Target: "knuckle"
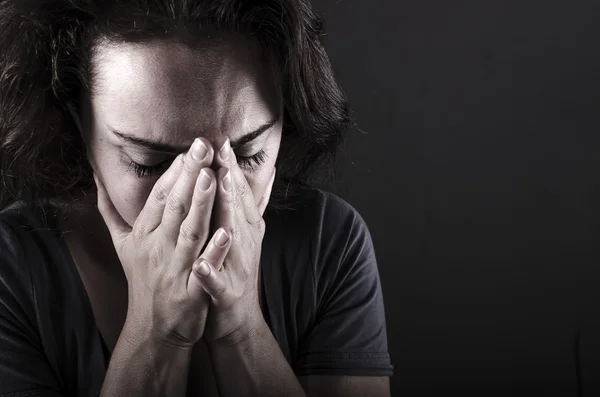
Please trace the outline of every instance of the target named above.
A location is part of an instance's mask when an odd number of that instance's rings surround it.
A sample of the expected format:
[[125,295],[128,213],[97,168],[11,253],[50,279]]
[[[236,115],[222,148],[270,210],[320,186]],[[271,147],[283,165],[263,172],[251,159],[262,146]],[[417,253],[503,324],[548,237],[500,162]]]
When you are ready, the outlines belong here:
[[230,235],[230,239],[234,240],[238,240],[240,236],[239,235],[240,231],[238,227],[235,224],[231,226],[228,231]]
[[149,258],[148,258],[151,263],[155,263],[160,262],[160,261],[163,256],[163,252],[164,254],[163,248],[161,244],[152,244],[148,252]]
[[241,267],[238,274],[239,274],[240,280],[245,281],[249,279],[250,275],[248,269]]
[[241,197],[243,197],[248,194],[248,193],[250,189],[247,183],[239,182],[236,187],[239,195]]
[[227,295],[228,290],[225,284],[222,284],[218,286],[215,291],[215,295],[221,297],[226,297]]
[[252,238],[250,240],[249,238],[247,243],[248,251],[250,252],[254,252],[257,250],[258,246],[256,239]]
[[139,225],[138,225],[132,229],[132,233],[131,234],[133,238],[136,243],[139,243],[143,241],[146,235],[145,230]]
[[151,232],[149,227],[144,223],[142,218],[138,217],[134,223],[131,233],[131,235],[133,238],[135,242],[140,243],[144,241],[150,233]]
[[266,223],[264,219],[264,218],[261,217],[256,224],[256,228],[261,236],[264,236],[264,234],[266,230]]
[[225,197],[223,204],[224,204],[226,208],[236,209],[238,204],[237,204],[239,200],[238,200],[234,197],[228,196],[230,197]]
[[243,207],[243,199],[241,195],[237,195],[239,196],[233,198],[231,204],[232,205],[234,210],[238,210],[242,205]]
[[199,241],[203,240],[203,234],[187,224],[184,223],[180,228],[180,238],[184,241],[195,243],[199,242]]
[[[186,296],[182,294],[175,294],[172,299],[172,302],[174,306],[183,312],[185,312],[185,310],[188,305],[188,300]],[[177,278],[176,274],[172,274],[170,272],[166,278],[169,286],[173,285],[177,283]]]
[[[160,283],[162,287],[162,289],[167,290],[169,290],[171,286],[175,285],[177,281],[177,276],[176,272],[168,271],[162,271],[161,274],[160,279]],[[179,295],[175,294],[174,296],[171,296],[171,303],[177,303]]]
[[154,195],[153,193],[154,200],[157,204],[161,204],[165,203],[169,195],[168,189],[161,184],[157,183],[154,187]]
[[224,295],[227,300],[231,302],[242,300],[243,296],[242,292],[238,289],[234,289],[236,290],[232,290],[226,291]]
[[186,207],[176,194],[172,194],[168,200],[166,206],[169,211],[177,215],[183,215],[187,213],[187,209]]
[[250,278],[253,272],[252,273],[252,268],[247,262],[245,265],[241,267],[242,273],[242,274],[245,278],[246,279]]

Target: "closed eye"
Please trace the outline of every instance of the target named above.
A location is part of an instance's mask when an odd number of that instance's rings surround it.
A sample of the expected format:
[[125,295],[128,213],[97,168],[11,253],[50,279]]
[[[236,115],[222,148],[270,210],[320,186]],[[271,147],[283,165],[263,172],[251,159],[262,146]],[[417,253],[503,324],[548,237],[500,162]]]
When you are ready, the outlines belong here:
[[[129,160],[127,166],[128,171],[135,173],[136,176],[140,178],[155,176],[160,173],[166,171],[174,159],[170,158],[153,165],[146,165],[135,162],[133,160]],[[250,156],[246,156],[236,155],[237,160],[240,168],[248,170],[253,170],[255,169],[265,162],[269,155],[262,148],[260,151]]]
[[248,169],[253,170],[258,167],[265,162],[268,156],[265,151],[262,149],[254,155],[248,156],[236,156],[238,163],[242,169]]

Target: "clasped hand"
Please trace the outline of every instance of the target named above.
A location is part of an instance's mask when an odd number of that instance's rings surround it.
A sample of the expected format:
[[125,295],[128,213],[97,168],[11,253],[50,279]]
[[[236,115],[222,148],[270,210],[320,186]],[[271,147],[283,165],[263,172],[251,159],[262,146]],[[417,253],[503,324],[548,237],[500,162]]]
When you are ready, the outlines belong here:
[[168,169],[157,181],[133,226],[126,223],[115,208],[104,186],[98,176],[94,175],[98,192],[98,208],[110,232],[112,240],[128,281],[128,310],[125,326],[133,328],[138,338],[149,338],[158,343],[175,347],[192,347],[201,337],[208,343],[235,343],[253,330],[261,316],[258,284],[260,255],[265,226],[262,216],[269,199],[275,175],[275,169],[262,199],[257,203],[227,139],[219,139],[214,146],[205,138],[197,138],[190,149],[176,158]]

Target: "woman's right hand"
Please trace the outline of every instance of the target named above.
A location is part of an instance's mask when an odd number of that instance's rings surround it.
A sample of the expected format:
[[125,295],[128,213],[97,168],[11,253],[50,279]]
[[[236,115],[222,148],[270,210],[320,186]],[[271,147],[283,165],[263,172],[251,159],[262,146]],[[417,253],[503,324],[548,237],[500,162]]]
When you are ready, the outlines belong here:
[[[134,330],[127,333],[127,338],[149,338],[154,342],[174,347],[192,347],[203,335],[211,297],[202,288],[194,263],[199,263],[199,257],[205,259],[216,268],[220,268],[231,244],[227,234],[221,229],[217,230],[208,244],[211,215],[217,187],[214,171],[210,168],[214,154],[211,142],[198,137],[191,149],[177,157],[169,168],[155,184],[143,208],[132,227],[124,221],[112,203],[101,181],[94,175],[98,191],[98,208],[110,232],[112,240],[128,281],[128,311],[124,329]],[[226,238],[224,244],[222,239],[222,232]],[[205,250],[199,255],[206,244]]]

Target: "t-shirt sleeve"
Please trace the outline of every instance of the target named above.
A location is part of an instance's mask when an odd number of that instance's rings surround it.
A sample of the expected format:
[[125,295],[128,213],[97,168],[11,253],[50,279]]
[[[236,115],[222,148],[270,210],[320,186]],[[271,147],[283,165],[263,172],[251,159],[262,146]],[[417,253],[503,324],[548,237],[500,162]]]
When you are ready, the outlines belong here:
[[57,381],[45,357],[35,325],[35,314],[33,293],[29,266],[26,266],[25,252],[26,248],[6,222],[0,220],[0,397],[59,397]]
[[340,198],[332,194],[326,194],[318,208],[321,213],[320,229],[314,246],[319,247],[314,256],[314,282],[316,309],[313,322],[299,348],[295,371],[299,375],[392,376],[393,370],[388,352],[386,325],[382,292],[374,249],[370,234],[366,224],[356,210]]

